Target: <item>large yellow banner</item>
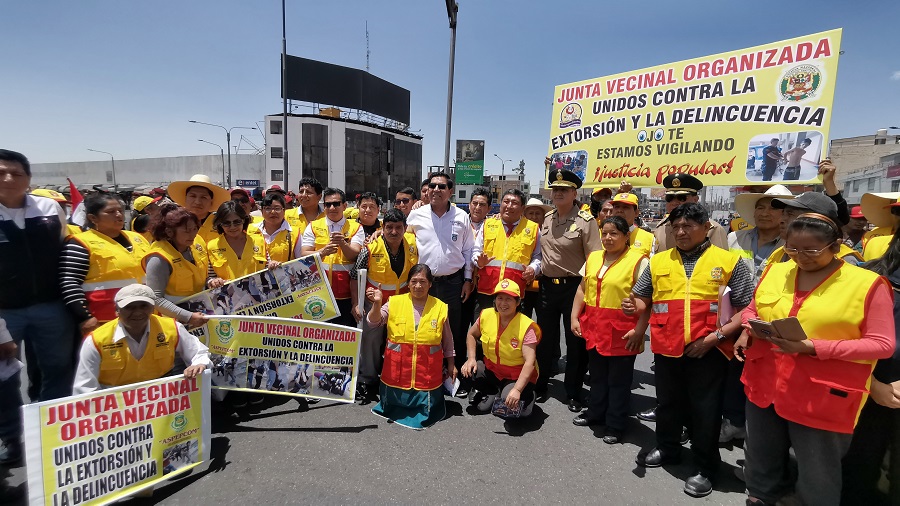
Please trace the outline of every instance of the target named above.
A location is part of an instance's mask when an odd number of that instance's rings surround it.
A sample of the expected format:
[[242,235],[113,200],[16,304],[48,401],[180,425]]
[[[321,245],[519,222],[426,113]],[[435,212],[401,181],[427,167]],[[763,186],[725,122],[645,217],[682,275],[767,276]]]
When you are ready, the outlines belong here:
[[193,379],[175,376],[29,405],[23,406],[29,498],[29,503],[56,506],[106,504],[122,498],[197,466],[209,456],[210,372]]
[[226,317],[212,317],[206,325],[209,333],[209,350],[215,365],[214,387],[218,389],[319,398],[349,403],[354,401],[357,378],[361,330],[340,325],[270,317]]
[[555,87],[549,154],[551,161],[546,177],[547,184],[555,179],[557,169],[570,169],[582,178],[586,187],[613,186],[624,180],[641,187],[660,186],[668,174],[687,173],[696,176],[706,185],[732,185],[765,184],[786,181],[801,183],[816,180],[819,161],[826,152],[842,31],[838,29],[759,46]]

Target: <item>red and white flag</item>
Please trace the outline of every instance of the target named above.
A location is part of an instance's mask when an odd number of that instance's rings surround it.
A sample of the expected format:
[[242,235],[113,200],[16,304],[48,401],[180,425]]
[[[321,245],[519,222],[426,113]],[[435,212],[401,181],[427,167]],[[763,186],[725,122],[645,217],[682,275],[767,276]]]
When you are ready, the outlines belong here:
[[67,178],[70,186],[70,200],[72,209],[72,213],[70,219],[72,223],[82,227],[84,227],[86,222],[86,216],[83,204],[83,197],[80,193],[71,179]]

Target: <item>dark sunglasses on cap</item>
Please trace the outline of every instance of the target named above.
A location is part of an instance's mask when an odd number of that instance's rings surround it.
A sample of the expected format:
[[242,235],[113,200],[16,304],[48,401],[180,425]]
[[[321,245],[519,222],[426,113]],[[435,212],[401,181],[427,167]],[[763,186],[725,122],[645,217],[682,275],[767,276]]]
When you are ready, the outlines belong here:
[[445,183],[429,183],[428,187],[431,189],[438,189],[443,190],[448,189],[449,185]]
[[395,205],[406,204],[407,204],[412,200],[409,198],[404,198],[400,199],[396,199],[394,202]]
[[250,202],[248,198],[232,198],[232,200],[241,204],[247,204]]
[[668,194],[670,195],[665,195],[665,201],[668,202],[672,202],[673,200],[677,200],[680,202],[686,202],[687,200],[688,195],[674,195]]
[[324,208],[334,207],[335,208],[340,207],[343,203],[344,202],[337,201],[335,202],[324,202],[323,204]]

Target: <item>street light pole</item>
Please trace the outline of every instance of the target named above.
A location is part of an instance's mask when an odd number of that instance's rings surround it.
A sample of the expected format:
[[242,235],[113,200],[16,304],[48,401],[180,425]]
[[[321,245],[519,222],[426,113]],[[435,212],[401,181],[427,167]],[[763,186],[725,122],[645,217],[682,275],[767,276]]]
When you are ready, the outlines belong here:
[[[247,127],[235,126],[228,128],[221,125],[207,123],[194,120],[189,120],[190,123],[192,123],[216,127],[221,128],[226,131],[226,146],[230,146],[230,131],[233,129],[246,129],[259,130],[255,127]],[[229,150],[228,165],[227,182],[227,186],[229,189],[232,185],[231,156],[231,151]]]
[[114,157],[111,153],[104,151],[87,148],[88,151],[90,151],[109,155],[111,159],[112,169],[112,176],[114,192],[117,192],[117,181],[115,165]]
[[455,60],[455,48],[458,5],[456,0],[445,0],[451,32],[450,54],[448,84],[447,111],[445,142],[444,165],[444,173],[449,172],[451,132],[452,106],[454,74]]
[[[224,184],[225,180],[226,175],[225,170],[225,160],[223,147],[215,143],[201,139],[198,139],[198,141],[216,146],[220,148],[220,152],[222,160],[222,180]],[[229,181],[228,188],[232,187],[231,186]]]
[[495,154],[494,155],[494,156],[501,160],[501,176],[505,178],[505,161],[513,161],[511,160],[506,160],[502,159],[499,155]]

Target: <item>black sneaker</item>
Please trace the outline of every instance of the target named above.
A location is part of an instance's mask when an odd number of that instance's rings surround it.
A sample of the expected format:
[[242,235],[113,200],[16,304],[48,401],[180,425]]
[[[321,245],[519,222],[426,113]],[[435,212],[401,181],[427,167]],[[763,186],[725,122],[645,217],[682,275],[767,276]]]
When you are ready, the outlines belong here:
[[469,389],[463,386],[459,387],[455,395],[455,397],[460,398],[467,398],[469,394]]

